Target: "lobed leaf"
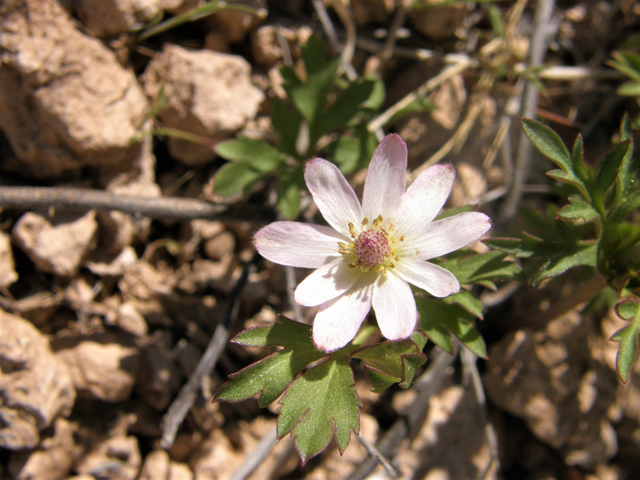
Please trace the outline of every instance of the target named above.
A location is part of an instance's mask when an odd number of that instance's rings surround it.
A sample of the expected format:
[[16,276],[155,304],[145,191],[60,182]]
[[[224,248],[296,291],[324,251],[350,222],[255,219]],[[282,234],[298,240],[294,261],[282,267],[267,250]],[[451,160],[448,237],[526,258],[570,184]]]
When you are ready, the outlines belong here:
[[359,409],[361,404],[356,392],[352,372],[346,356],[334,353],[330,358],[309,370],[298,378],[289,386],[280,402],[279,416],[277,424],[277,435],[279,439],[291,432],[303,464],[326,448],[335,433],[341,455],[348,445],[352,431],[357,434],[359,430]]
[[[482,337],[474,325],[473,316],[459,305],[445,303],[439,300],[421,297],[416,297],[416,304],[418,311],[420,328],[435,343],[448,352],[454,351],[450,336],[455,335],[465,347],[481,358],[487,358],[486,347]],[[444,339],[444,331],[448,332],[448,340]],[[430,332],[435,332],[435,336],[431,336]]]
[[311,327],[288,319],[281,316],[278,323],[254,328],[244,331],[231,340],[240,345],[251,347],[283,346],[284,348],[234,374],[230,375],[230,380],[223,384],[214,397],[214,401],[240,402],[259,394],[259,404],[263,407],[267,406],[278,398],[301,370],[310,363],[322,358],[326,354],[315,347],[312,340]]
[[590,204],[578,197],[569,197],[570,204],[565,206],[558,212],[558,216],[563,219],[572,220],[581,220],[588,222],[598,218],[598,213]]
[[294,158],[299,158],[299,154],[296,148],[296,144],[298,139],[301,123],[301,119],[298,114],[288,109],[280,99],[276,98],[273,102],[271,117],[271,123],[274,130],[278,136],[278,149],[282,152]]
[[632,299],[626,299],[616,305],[615,310],[617,315],[623,319],[630,322],[630,324],[614,333],[610,339],[612,341],[621,343],[616,357],[616,367],[619,378],[624,384],[629,381],[632,369],[638,356],[640,333],[640,308],[638,308],[638,301],[635,297]]
[[629,149],[631,141],[627,140],[613,147],[603,158],[599,164],[593,182],[590,186],[590,190],[593,200],[595,208],[601,208],[604,212],[603,198],[604,194],[616,179],[619,168]]
[[351,354],[352,358],[362,359],[368,377],[373,387],[372,391],[377,394],[383,391],[394,383],[399,383],[401,388],[408,388],[411,384],[416,370],[426,362],[426,356],[422,352],[427,340],[427,336],[419,332],[414,332],[410,339],[383,343],[371,346],[364,347]]
[[453,273],[461,284],[479,284],[486,281],[494,281],[520,278],[521,268],[513,262],[503,260],[507,257],[506,253],[494,251],[451,260],[441,263],[441,266]]

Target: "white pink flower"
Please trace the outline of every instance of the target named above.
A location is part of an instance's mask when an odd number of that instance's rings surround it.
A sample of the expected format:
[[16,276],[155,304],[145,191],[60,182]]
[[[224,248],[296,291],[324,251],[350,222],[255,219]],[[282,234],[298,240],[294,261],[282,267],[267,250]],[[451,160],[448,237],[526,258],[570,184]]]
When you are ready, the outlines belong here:
[[417,310],[409,282],[437,297],[444,297],[459,291],[460,285],[452,272],[426,261],[458,249],[478,239],[491,228],[491,221],[486,215],[475,212],[463,213],[437,221],[433,221],[451,192],[455,175],[453,167],[448,165],[436,165],[426,170],[406,189],[405,172],[407,165],[407,147],[398,135],[390,135],[384,138],[374,153],[365,182],[362,206],[347,181],[334,164],[319,158],[311,160],[306,164],[305,181],[320,211],[330,227],[285,221],[272,223],[258,231],[254,238],[256,248],[263,257],[277,264],[316,269],[295,290],[295,300],[306,307],[320,306],[313,325],[313,340],[320,349],[329,352],[343,347],[352,340],[372,307],[382,334],[388,339],[397,340],[410,336],[416,326]]

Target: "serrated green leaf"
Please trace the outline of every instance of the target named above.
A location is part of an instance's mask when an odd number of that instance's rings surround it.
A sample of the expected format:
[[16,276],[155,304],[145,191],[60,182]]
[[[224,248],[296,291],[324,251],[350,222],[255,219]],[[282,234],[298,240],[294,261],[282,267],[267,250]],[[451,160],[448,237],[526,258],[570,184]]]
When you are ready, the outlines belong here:
[[[414,332],[411,339],[383,343],[362,348],[352,353],[352,357],[363,361],[369,377],[370,370],[374,377],[371,382],[373,387],[372,392],[379,393],[391,384],[380,390],[378,389],[392,379],[392,383],[400,383],[401,388],[409,388],[416,370],[426,361],[426,355],[421,353],[426,343],[426,337],[418,332]],[[374,386],[374,381],[381,384]]]
[[521,123],[524,131],[527,136],[540,152],[566,172],[571,172],[572,168],[570,155],[566,147],[561,139],[552,129],[537,121],[530,119],[522,118]]
[[618,303],[615,307],[615,312],[620,318],[624,320],[629,321],[636,317],[638,313],[638,309],[639,305],[637,301],[633,301],[633,300],[629,298],[622,301]]
[[614,333],[609,340],[621,343],[616,357],[616,365],[618,376],[623,383],[627,383],[638,355],[640,334],[640,308],[638,308],[637,298],[633,300],[629,299],[619,303],[616,307],[616,313],[625,320],[630,322],[630,324]]
[[233,140],[229,140],[218,143],[215,148],[216,153],[227,160],[234,162],[244,163],[250,166],[253,170],[263,173],[268,173],[275,170],[284,163],[284,159],[281,153],[277,149],[263,141],[241,136]]
[[638,172],[639,164],[639,160],[633,157],[634,150],[633,133],[630,124],[628,114],[625,113],[621,122],[620,129],[620,142],[629,141],[629,146],[621,162],[616,179],[617,184],[616,193],[616,200],[615,204],[618,205],[624,201],[630,192],[634,179]]
[[243,163],[229,163],[224,165],[216,172],[214,188],[214,192],[222,196],[232,196],[249,187],[262,177],[264,174],[255,170],[248,165]]
[[516,279],[520,278],[520,267],[512,261],[505,261],[506,254],[501,252],[494,251],[453,260],[448,260],[440,265],[454,274],[461,284],[472,284],[481,283],[485,281],[495,281],[509,279]]
[[276,98],[273,102],[271,114],[271,123],[274,130],[278,136],[278,149],[281,151],[294,158],[299,159],[300,156],[296,148],[296,144],[300,130],[301,118],[297,113],[290,111],[280,99]]
[[310,326],[295,322],[284,317],[280,317],[279,323],[258,327],[244,331],[235,337],[232,342],[249,347],[283,346],[284,348],[230,376],[230,380],[221,386],[214,398],[218,401],[238,402],[252,397],[259,394],[259,403],[261,407],[266,407],[278,398],[301,370],[310,363],[321,358],[327,354],[318,350],[313,343]]
[[[473,317],[464,309],[457,305],[448,305],[441,301],[420,297],[416,297],[416,305],[418,310],[420,327],[432,341],[451,353],[453,346],[451,342],[451,349],[445,348],[451,341],[450,337],[447,341],[442,338],[443,328],[455,336],[471,351],[482,358],[486,358],[486,348],[484,341],[473,323]],[[436,340],[437,339],[442,342],[445,347],[441,346]],[[436,332],[435,338],[428,332]]]
[[590,204],[577,197],[569,197],[570,204],[559,210],[558,215],[561,218],[571,220],[581,220],[588,222],[598,217],[598,213],[596,211]]
[[566,172],[560,169],[556,169],[548,172],[545,174],[549,177],[571,185],[576,186],[581,193],[584,189],[583,182],[575,175],[571,172]]
[[384,372],[375,369],[366,365],[364,366],[367,377],[372,387],[371,390],[374,393],[380,393],[382,392],[394,384],[399,382],[403,380],[398,377],[394,377]]
[[446,303],[459,305],[477,318],[481,320],[483,319],[483,309],[482,302],[474,295],[470,291],[462,290],[458,293],[442,299]]
[[603,196],[606,191],[615,180],[622,161],[629,149],[630,141],[628,140],[617,145],[606,154],[598,165],[594,180],[590,188],[590,191],[593,199],[594,205],[604,211]]
[[446,317],[441,319],[444,325],[460,340],[463,345],[480,358],[486,359],[487,355],[485,342],[475,326],[471,323],[466,322],[462,320],[450,317]]
[[356,392],[352,373],[347,358],[338,354],[333,354],[331,358],[310,369],[291,384],[282,398],[277,425],[277,435],[279,439],[291,432],[297,449],[304,464],[311,458],[324,450],[335,433],[340,453],[344,452],[349,442],[352,431],[357,434],[359,430],[359,409],[361,405]]
[[565,245],[563,250],[554,258],[544,263],[536,272],[531,279],[532,286],[536,287],[544,280],[561,274],[572,268],[580,266],[588,266],[595,267],[597,263],[598,244],[594,242],[582,242],[571,245]]

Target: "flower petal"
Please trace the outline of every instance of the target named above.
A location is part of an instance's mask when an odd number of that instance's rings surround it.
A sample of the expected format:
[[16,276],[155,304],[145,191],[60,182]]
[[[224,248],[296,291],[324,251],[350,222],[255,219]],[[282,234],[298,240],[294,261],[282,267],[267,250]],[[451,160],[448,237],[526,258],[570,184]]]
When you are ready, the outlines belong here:
[[350,237],[348,226],[349,221],[358,226],[363,218],[361,206],[352,188],[337,167],[333,164],[320,158],[315,158],[306,163],[304,176],[307,186],[324,218],[333,228],[347,237]]
[[254,234],[254,244],[257,250],[264,258],[278,264],[304,268],[318,268],[340,256],[338,242],[349,241],[329,227],[286,221],[271,223]]
[[328,352],[337,350],[348,344],[356,335],[362,323],[371,309],[371,303],[372,275],[363,275],[345,294],[322,305],[319,310],[314,320],[313,327],[313,341],[319,349]]
[[403,140],[397,135],[388,135],[381,142],[375,151],[369,167],[364,187],[363,198],[363,214],[372,222],[379,214],[385,218],[390,217],[399,207],[401,198],[406,186],[405,173],[407,166],[407,147]]
[[402,196],[400,206],[394,217],[395,232],[408,237],[412,234],[419,235],[427,228],[429,223],[434,219],[445,203],[452,189],[455,177],[455,171],[452,165],[434,165],[421,173]]
[[450,253],[482,237],[491,227],[491,221],[489,217],[481,213],[475,212],[466,212],[431,223],[427,231],[419,237],[407,240],[400,245],[397,251],[398,257],[412,257],[419,260],[426,260]]
[[362,271],[358,268],[350,268],[348,259],[341,257],[317,269],[298,285],[295,291],[295,301],[300,304],[308,307],[317,306],[330,300],[334,299],[348,290],[358,279],[362,275]]
[[417,317],[417,311],[414,296],[408,283],[390,270],[385,274],[380,276],[379,280],[375,283],[373,291],[373,306],[379,327],[383,336],[390,340],[396,340],[409,337],[415,328]]
[[460,291],[460,285],[456,277],[449,271],[437,265],[420,260],[412,261],[399,262],[396,267],[397,274],[406,281],[426,291],[436,297],[445,297]]

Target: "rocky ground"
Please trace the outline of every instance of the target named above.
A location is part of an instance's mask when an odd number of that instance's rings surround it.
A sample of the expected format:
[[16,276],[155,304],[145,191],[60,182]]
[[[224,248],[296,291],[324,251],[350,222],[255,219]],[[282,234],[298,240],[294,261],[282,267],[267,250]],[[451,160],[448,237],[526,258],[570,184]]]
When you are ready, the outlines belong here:
[[[297,279],[281,267],[255,260],[250,234],[269,219],[256,213],[253,221],[162,218],[108,209],[27,208],[8,204],[0,213],[0,478],[52,480],[300,479],[389,478],[366,448],[377,444],[403,479],[640,479],[640,369],[627,387],[615,375],[615,345],[607,340],[622,322],[606,309],[579,313],[586,299],[574,275],[560,278],[535,291],[510,284],[482,295],[488,313],[481,327],[489,347],[489,360],[479,362],[480,378],[466,354],[453,358],[427,346],[430,362],[414,388],[373,395],[364,375],[355,381],[363,403],[360,435],[341,458],[334,445],[302,468],[289,437],[270,447],[276,408],[259,409],[255,400],[237,404],[210,403],[225,377],[265,354],[227,344],[212,370],[195,384],[196,397],[174,439],[167,436],[168,411],[195,370],[217,327],[230,325],[228,333],[296,314],[286,291]],[[500,2],[495,5],[506,15],[506,44],[493,43],[487,4],[452,2],[445,6],[406,11],[399,0],[357,0],[329,3],[289,0],[246,3],[265,12],[263,17],[226,10],[139,42],[131,32],[161,14],[176,16],[198,5],[198,0],[4,0],[0,5],[0,188],[14,186],[81,188],[144,198],[177,197],[227,204],[248,200],[254,208],[273,205],[270,182],[261,180],[246,197],[222,198],[213,193],[214,175],[224,162],[211,147],[239,133],[273,142],[269,116],[274,99],[284,97],[279,65],[300,62],[300,48],[313,32],[327,39],[322,11],[341,36],[351,23],[357,28],[358,43],[349,61],[357,72],[380,75],[388,92],[383,111],[441,72],[455,54],[480,60],[436,82],[427,94],[438,110],[413,114],[386,127],[407,140],[412,170],[434,157],[455,164],[458,176],[449,207],[478,203],[495,221],[494,236],[507,230],[499,218],[513,163],[503,155],[505,137],[517,142],[518,132],[510,99],[518,98],[519,82],[514,74],[495,79],[495,71],[526,63],[528,39],[536,30],[534,2]],[[550,24],[544,63],[603,71],[613,48],[630,39],[640,24],[640,3],[630,0],[613,1],[557,1]],[[637,116],[638,105],[614,93],[621,80],[611,69],[575,80],[548,79],[536,111],[569,140],[583,132],[588,158],[595,160],[607,148],[625,109]],[[554,199],[543,173],[550,166],[538,157],[529,176],[535,187],[523,200],[535,209]],[[169,128],[196,136],[200,143],[171,134]],[[239,474],[254,459],[258,465],[253,473]],[[384,40],[389,31],[399,33],[397,41]],[[531,328],[528,318],[543,319]],[[361,186],[361,172],[351,178]]]

